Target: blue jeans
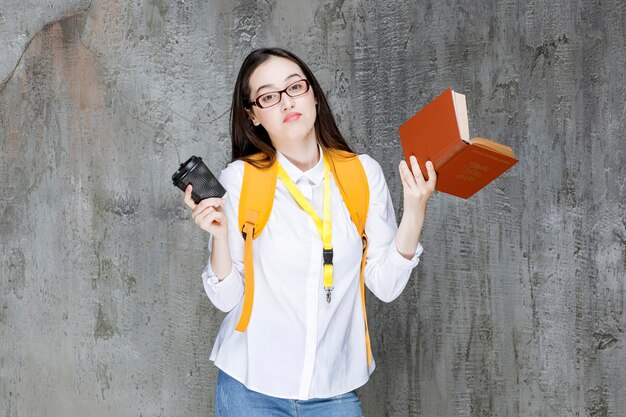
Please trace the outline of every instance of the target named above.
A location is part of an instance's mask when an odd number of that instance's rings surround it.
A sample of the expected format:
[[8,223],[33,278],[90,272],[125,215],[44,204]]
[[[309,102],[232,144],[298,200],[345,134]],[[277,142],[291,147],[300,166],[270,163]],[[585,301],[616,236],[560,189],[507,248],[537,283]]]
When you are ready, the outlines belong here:
[[241,383],[219,369],[215,400],[215,417],[323,417],[364,417],[361,410],[360,401],[355,391],[329,398],[323,399],[298,400],[284,399],[265,395],[248,389]]

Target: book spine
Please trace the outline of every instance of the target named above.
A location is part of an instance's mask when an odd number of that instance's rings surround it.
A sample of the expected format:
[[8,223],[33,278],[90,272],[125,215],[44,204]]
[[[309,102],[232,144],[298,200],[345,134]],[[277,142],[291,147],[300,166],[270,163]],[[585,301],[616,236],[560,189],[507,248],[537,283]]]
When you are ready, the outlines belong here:
[[456,155],[465,150],[468,144],[461,140],[459,140],[450,144],[434,157],[432,161],[435,167],[435,171],[437,171],[444,168],[447,163],[453,159]]

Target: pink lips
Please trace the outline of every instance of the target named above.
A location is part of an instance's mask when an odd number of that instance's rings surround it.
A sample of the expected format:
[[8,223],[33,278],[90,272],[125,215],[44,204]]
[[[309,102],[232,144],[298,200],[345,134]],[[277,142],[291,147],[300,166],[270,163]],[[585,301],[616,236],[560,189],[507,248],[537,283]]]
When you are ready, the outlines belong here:
[[286,123],[294,121],[300,118],[301,116],[301,114],[296,112],[292,112],[285,116],[285,117],[283,120],[284,123]]

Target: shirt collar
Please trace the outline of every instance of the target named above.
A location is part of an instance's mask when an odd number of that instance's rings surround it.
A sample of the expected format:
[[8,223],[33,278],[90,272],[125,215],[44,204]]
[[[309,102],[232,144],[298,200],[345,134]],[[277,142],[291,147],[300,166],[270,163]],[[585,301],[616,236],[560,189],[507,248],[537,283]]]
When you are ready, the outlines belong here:
[[304,172],[288,160],[280,151],[276,150],[278,161],[293,182],[296,183],[303,178],[307,179],[315,185],[318,185],[322,182],[324,173],[323,154],[322,147],[318,144],[319,153],[320,157],[316,165],[310,169]]

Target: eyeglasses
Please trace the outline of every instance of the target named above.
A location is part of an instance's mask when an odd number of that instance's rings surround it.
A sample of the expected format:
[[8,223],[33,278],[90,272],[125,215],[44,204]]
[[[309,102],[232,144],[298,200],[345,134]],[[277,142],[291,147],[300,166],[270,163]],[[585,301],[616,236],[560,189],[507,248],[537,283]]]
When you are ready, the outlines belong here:
[[282,98],[282,93],[286,93],[288,96],[293,98],[301,96],[308,92],[310,88],[310,83],[305,79],[301,79],[289,85],[283,90],[265,93],[259,96],[252,102],[248,103],[248,107],[255,105],[262,109],[274,106],[280,102]]

